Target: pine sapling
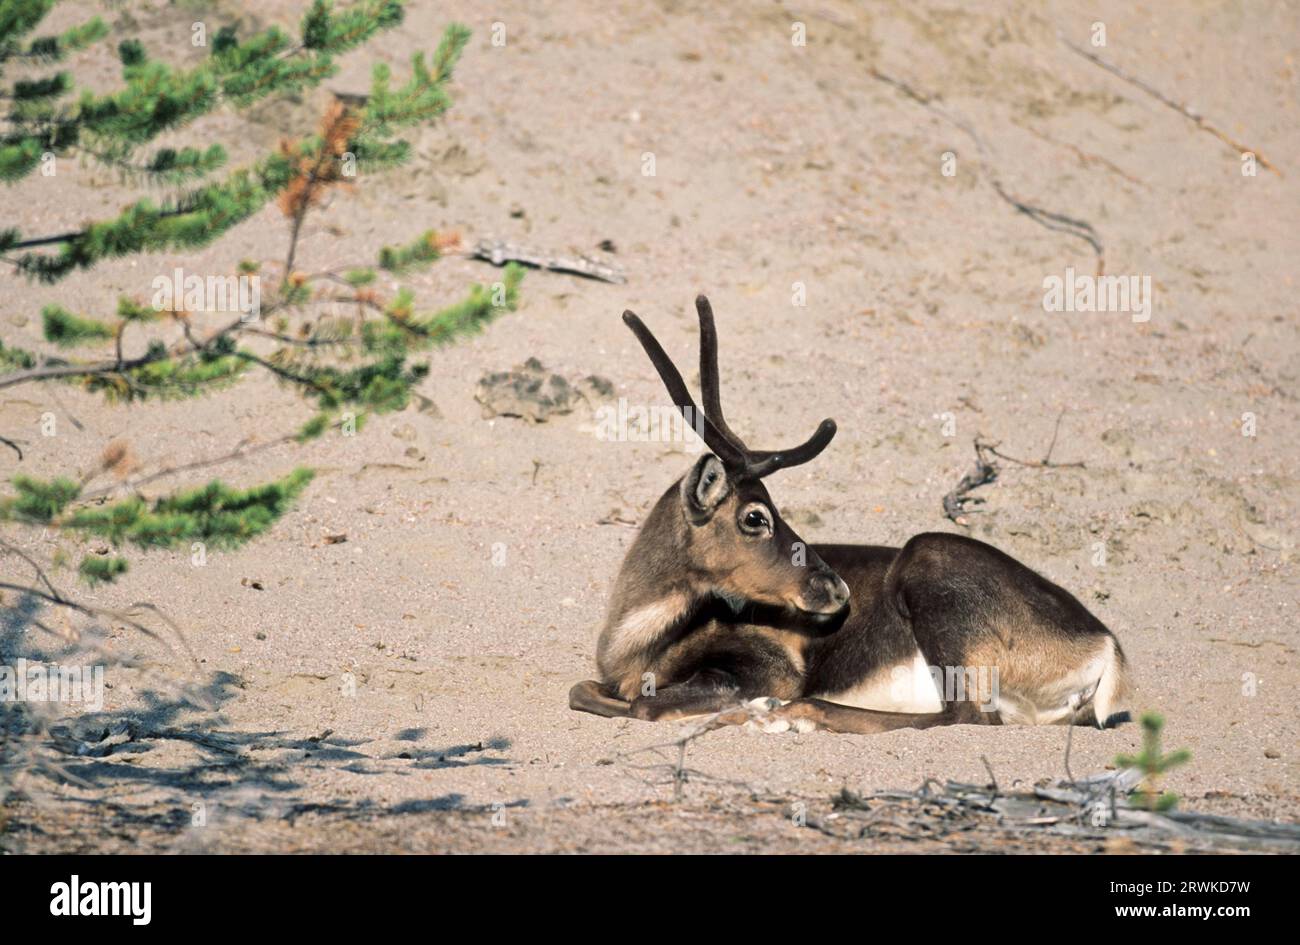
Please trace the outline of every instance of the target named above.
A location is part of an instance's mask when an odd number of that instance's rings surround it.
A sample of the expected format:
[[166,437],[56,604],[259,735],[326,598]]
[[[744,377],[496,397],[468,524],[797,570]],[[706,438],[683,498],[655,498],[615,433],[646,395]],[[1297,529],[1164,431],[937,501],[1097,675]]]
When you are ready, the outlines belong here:
[[1140,720],[1143,733],[1143,749],[1137,756],[1121,755],[1116,758],[1116,765],[1122,768],[1137,768],[1144,776],[1136,791],[1142,795],[1144,806],[1150,811],[1164,811],[1172,809],[1178,803],[1178,796],[1171,792],[1161,793],[1158,788],[1159,779],[1167,772],[1189,761],[1191,757],[1190,751],[1182,749],[1163,755],[1161,743],[1164,719],[1157,713],[1144,713]]

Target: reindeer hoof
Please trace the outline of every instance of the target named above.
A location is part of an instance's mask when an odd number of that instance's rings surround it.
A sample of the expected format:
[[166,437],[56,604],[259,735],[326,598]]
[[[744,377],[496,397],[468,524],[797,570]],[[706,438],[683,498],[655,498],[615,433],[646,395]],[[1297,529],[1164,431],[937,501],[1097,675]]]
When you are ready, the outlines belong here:
[[774,716],[785,724],[785,730],[792,730],[797,733],[804,734],[819,730],[814,708],[806,702],[797,700],[782,704],[774,710]]
[[814,720],[805,716],[808,707],[797,702],[787,703],[773,697],[762,697],[749,700],[746,704],[746,710],[751,713],[751,719],[744,725],[747,730],[771,734],[779,734],[791,731],[802,734],[815,731],[817,726]]

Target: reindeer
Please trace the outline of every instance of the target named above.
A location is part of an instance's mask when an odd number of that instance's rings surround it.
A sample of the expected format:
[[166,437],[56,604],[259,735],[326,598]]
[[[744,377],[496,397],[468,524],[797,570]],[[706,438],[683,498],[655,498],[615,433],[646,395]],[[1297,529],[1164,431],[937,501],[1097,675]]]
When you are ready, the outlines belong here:
[[[1110,724],[1126,719],[1127,664],[1115,636],[1071,594],[989,544],[951,533],[919,533],[900,548],[843,544],[808,546],[781,517],[762,480],[773,473],[812,461],[837,433],[834,421],[825,419],[807,441],[789,450],[751,451],[727,424],[721,408],[715,324],[708,300],[702,295],[696,299],[700,330],[701,413],[675,365],[643,322],[629,310],[622,315],[654,364],[674,403],[711,450],[662,495],[648,515],[620,569],[597,651],[598,681],[581,681],[570,690],[570,708],[609,717],[664,720],[716,713],[740,722],[749,712],[728,712],[769,696],[770,717],[831,731],[865,733],[963,723]],[[963,692],[968,681],[980,692]]]

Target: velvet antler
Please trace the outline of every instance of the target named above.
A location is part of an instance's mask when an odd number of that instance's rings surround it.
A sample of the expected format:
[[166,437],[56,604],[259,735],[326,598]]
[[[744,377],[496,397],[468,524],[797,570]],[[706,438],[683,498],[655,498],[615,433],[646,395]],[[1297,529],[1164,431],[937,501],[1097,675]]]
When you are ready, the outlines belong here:
[[823,451],[833,438],[837,429],[833,419],[824,419],[809,440],[791,449],[774,451],[751,451],[726,423],[721,407],[716,330],[710,304],[705,296],[701,295],[695,300],[700,324],[700,375],[704,412],[699,410],[679,372],[655,337],[632,311],[624,311],[623,319],[636,335],[659,374],[673,400],[688,422],[700,424],[697,428],[706,444],[731,471],[760,479],[778,470],[807,463]]

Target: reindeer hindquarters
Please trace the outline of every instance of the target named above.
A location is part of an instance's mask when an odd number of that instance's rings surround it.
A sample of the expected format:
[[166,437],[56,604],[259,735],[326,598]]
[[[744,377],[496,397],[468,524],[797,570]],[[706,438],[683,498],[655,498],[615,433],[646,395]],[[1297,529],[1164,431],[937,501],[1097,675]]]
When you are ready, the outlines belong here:
[[1126,689],[1123,657],[1113,636],[1080,602],[1064,590],[993,547],[962,536],[934,533],[915,536],[901,551],[886,576],[886,591],[909,626],[940,687],[945,711],[957,721],[999,721],[1026,724],[1093,721],[1096,715],[1113,715]]

